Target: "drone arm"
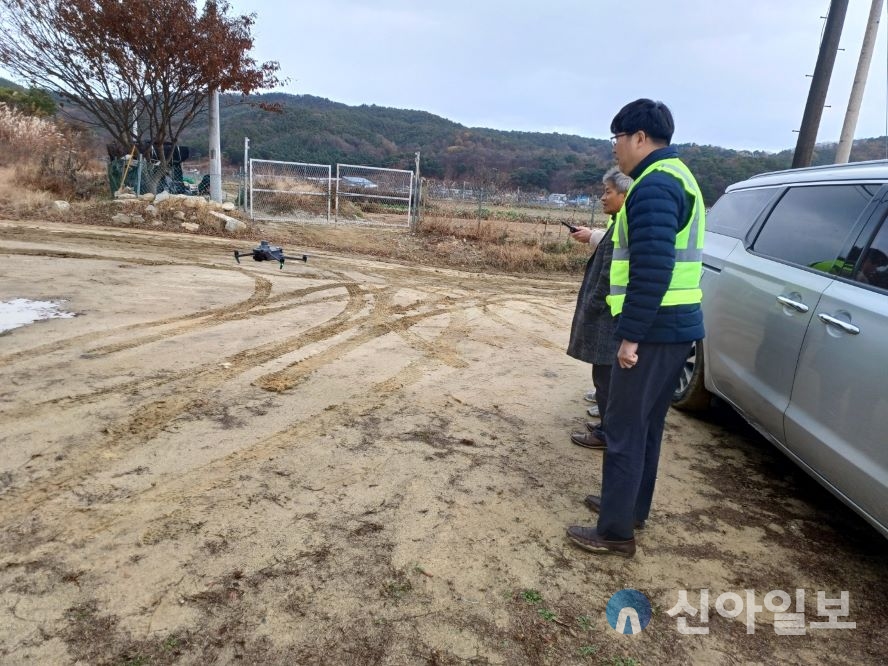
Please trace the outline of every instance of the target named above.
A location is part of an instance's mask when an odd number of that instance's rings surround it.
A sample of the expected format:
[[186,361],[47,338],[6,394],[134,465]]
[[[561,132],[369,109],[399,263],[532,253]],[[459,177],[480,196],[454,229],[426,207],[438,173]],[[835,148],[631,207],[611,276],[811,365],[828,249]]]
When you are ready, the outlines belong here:
[[302,255],[302,257],[296,257],[281,255],[279,260],[280,264],[280,269],[282,270],[284,266],[285,260],[290,259],[288,260],[302,261],[307,263],[308,255]]

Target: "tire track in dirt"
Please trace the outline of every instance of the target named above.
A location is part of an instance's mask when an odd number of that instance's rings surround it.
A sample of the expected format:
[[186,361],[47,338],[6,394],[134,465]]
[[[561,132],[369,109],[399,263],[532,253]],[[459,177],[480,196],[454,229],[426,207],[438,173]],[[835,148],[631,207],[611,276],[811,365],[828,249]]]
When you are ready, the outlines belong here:
[[[273,284],[268,280],[259,276],[251,276],[246,270],[237,270],[254,280],[254,291],[247,299],[234,304],[200,312],[194,312],[154,321],[137,323],[102,331],[92,332],[63,339],[0,357],[0,368],[19,361],[40,357],[86,341],[91,341],[99,337],[110,337],[134,330],[142,330],[205,318],[212,320],[218,317],[224,317],[251,310],[267,301]],[[112,261],[127,261],[129,260],[111,258]],[[158,334],[155,339],[166,334]]]
[[130,263],[138,265],[155,266],[175,265],[180,262],[170,260],[148,259],[136,257],[111,256],[107,255],[57,250],[29,248],[12,248],[0,246],[0,254],[46,257],[56,259],[68,258],[73,259],[84,259]]
[[[402,369],[390,377],[370,385],[358,396],[354,396],[245,447],[168,479],[159,479],[158,484],[127,496],[122,502],[129,505],[135,502],[156,504],[160,507],[173,505],[193,507],[210,492],[233,485],[231,470],[244,468],[248,465],[267,460],[275,451],[288,451],[292,454],[299,443],[344,421],[353,420],[382,408],[398,393],[422,379],[442,361],[438,356],[423,356],[410,362]],[[131,518],[129,507],[105,506],[102,513],[86,512],[78,516],[77,533],[100,534]],[[325,487],[341,487],[345,482],[354,483],[376,471],[390,460],[390,456],[367,468],[326,480],[321,488],[305,488],[315,493]],[[464,333],[463,311],[457,310],[439,337],[439,342],[443,348],[454,348],[456,342]],[[34,501],[29,511],[33,511],[42,503],[41,498],[29,493],[18,501]],[[57,523],[43,528],[60,530],[56,538],[61,538],[66,527]],[[235,492],[223,501],[239,503],[242,498]],[[158,521],[164,521],[169,517],[159,514]]]
[[[270,308],[258,309],[259,305],[300,298],[317,292],[346,287],[348,283],[336,283],[314,286],[287,292],[272,299],[267,298],[271,290],[271,282],[262,277],[255,278],[267,284],[266,297],[251,303],[244,301],[244,307],[221,308],[214,312],[208,313],[198,321],[193,321],[194,317],[187,318],[193,320],[182,324],[171,330],[167,330],[143,337],[91,349],[84,353],[84,358],[95,358],[130,349],[198,330],[207,329],[227,322],[286,311],[297,307],[301,304],[291,304]],[[160,325],[155,322],[152,326]]]
[[477,306],[473,303],[464,303],[438,307],[434,309],[394,318],[392,309],[385,299],[378,299],[377,306],[361,325],[359,334],[306,359],[302,359],[281,370],[263,376],[252,382],[255,386],[271,392],[282,392],[296,387],[318,369],[373,340],[391,333],[397,334],[411,347],[429,357],[436,358],[440,363],[456,368],[463,368],[468,366],[454,347],[444,345],[437,341],[432,343],[410,330],[412,326],[432,317],[460,312],[467,308]]
[[[347,285],[349,299],[344,310],[330,321],[279,343],[270,343],[254,349],[244,350],[228,357],[227,362],[207,364],[202,369],[175,373],[174,377],[151,381],[158,385],[181,379],[191,380],[186,392],[177,392],[137,408],[126,421],[105,428],[103,437],[98,438],[89,448],[76,454],[72,453],[66,458],[64,470],[20,489],[8,488],[0,498],[0,506],[7,504],[4,516],[16,520],[28,515],[38,506],[85,476],[95,467],[100,456],[110,453],[118,456],[149,441],[163,430],[171,420],[202,405],[205,399],[198,392],[211,389],[252,368],[311,343],[325,339],[345,328],[348,320],[364,307],[364,292],[358,285]],[[39,403],[36,407],[87,403],[112,392],[120,392],[122,387],[118,386],[69,399],[62,399]],[[128,392],[136,393],[148,387],[138,379],[127,386]],[[34,406],[24,408],[24,414],[33,416]]]
[[[234,366],[241,367],[241,356],[252,352],[245,350],[237,353],[231,357],[191,370],[183,370],[146,378],[141,378],[81,394],[65,396],[4,412],[7,417],[12,418],[33,414],[35,409],[75,406],[95,402],[111,394],[138,394],[165,384],[174,383],[183,379],[203,376],[209,374],[219,375],[219,364],[229,363],[231,377],[240,372]],[[327,289],[344,287],[348,292],[358,288],[352,283],[305,288],[299,292],[314,293]],[[349,300],[344,311],[328,324],[339,325],[343,316],[347,319],[358,310]],[[270,353],[269,348],[281,347],[284,343],[270,343],[254,350],[261,358]],[[247,318],[252,312],[223,314],[222,320]],[[311,336],[306,344],[317,341],[317,331],[310,329],[304,333]],[[292,309],[296,304],[267,310],[268,312]],[[286,354],[302,345],[283,348],[280,354]],[[291,344],[299,341],[300,335],[288,339]],[[123,343],[125,349],[138,346],[134,343]],[[91,338],[96,336],[89,334],[77,338]],[[165,333],[157,338],[162,339],[168,337]],[[266,361],[258,359],[257,365]],[[212,322],[206,325],[214,325],[219,322]],[[249,370],[251,365],[242,369]],[[322,300],[334,300],[334,297]],[[70,337],[67,341],[75,339]]]
[[[216,377],[213,385],[231,378],[258,365],[344,331],[344,324],[359,308],[353,301],[362,290],[354,283],[343,283],[326,286],[332,288],[346,287],[350,299],[344,311],[332,320],[279,343],[270,343],[252,350],[244,350],[229,357],[192,370],[183,370],[147,378],[141,378],[81,394],[65,396],[11,410],[4,412],[8,418],[33,415],[35,409],[62,408],[96,402],[110,394],[138,394],[165,384],[171,384],[184,379],[197,380],[207,377]],[[460,308],[447,308],[408,317],[400,321],[387,321],[382,315],[390,316],[400,310],[409,309],[409,305],[380,312],[375,326],[362,332],[361,341],[365,342],[392,331],[406,338],[424,352],[441,356],[445,363],[454,367],[463,367],[458,354],[430,343],[408,330],[410,326],[428,317],[455,311]],[[336,359],[333,353],[325,353],[321,362],[314,361],[298,369],[280,371],[280,376],[271,380],[259,381],[256,385],[271,391],[281,391],[294,386],[306,376],[326,363]],[[508,296],[492,296],[484,300],[463,306],[485,308],[489,305]],[[345,342],[337,349],[340,354],[357,347],[359,343]],[[351,322],[351,327],[366,326],[370,315]],[[296,291],[308,294],[324,290],[324,285]],[[27,350],[9,358],[15,358],[35,350]],[[137,346],[126,342],[125,349]],[[221,369],[223,364],[229,367]]]
[[[357,284],[345,284],[350,297],[345,310],[332,320],[286,340],[239,352],[225,359],[227,363],[214,362],[197,369],[146,379],[142,379],[94,392],[40,403],[38,407],[56,407],[93,402],[110,393],[139,393],[146,389],[187,379],[188,383],[183,393],[164,397],[137,409],[125,422],[106,428],[104,437],[88,450],[66,461],[65,473],[50,480],[38,480],[26,490],[25,497],[35,497],[38,505],[41,497],[46,497],[80,478],[94,466],[96,453],[109,451],[119,455],[152,439],[173,419],[202,405],[205,401],[197,394],[202,390],[215,387],[250,369],[307,345],[339,334],[346,330],[370,324],[361,336],[365,342],[390,332],[396,332],[422,351],[425,357],[457,367],[464,363],[453,350],[448,356],[408,329],[414,324],[428,318],[469,307],[481,306],[485,308],[490,301],[485,300],[408,315],[392,322],[387,320],[392,314],[390,303],[384,296],[370,315],[349,321],[364,307],[364,292]],[[329,362],[342,355],[341,349],[321,360]],[[297,371],[302,374],[313,371],[306,366]],[[29,406],[26,413],[33,416],[33,406]],[[95,257],[108,261],[108,255]],[[440,288],[440,280],[433,281]],[[322,362],[316,364],[315,368],[323,366]],[[380,289],[377,296],[386,290]]]
[[553,325],[556,329],[564,326],[564,321],[563,316],[569,306],[571,313],[575,306],[573,305],[565,305],[553,304],[550,302],[542,302],[538,300],[527,299],[528,304],[536,306],[537,309],[531,312],[524,308],[520,310],[532,316],[535,316]]
[[[538,345],[547,349],[559,351],[563,351],[562,347],[539,335],[525,328],[520,328],[524,337],[531,340]],[[489,307],[485,303],[483,310],[491,319],[514,330],[519,330],[519,327],[512,321],[496,313],[491,311]]]
[[[245,242],[207,237],[197,237],[186,234],[172,234],[161,236],[146,230],[108,228],[106,232],[98,231],[94,228],[79,228],[48,226],[37,227],[7,226],[0,224],[0,238],[20,242],[31,242],[43,245],[54,242],[64,242],[75,245],[88,243],[92,246],[101,245],[130,248],[137,246],[139,252],[161,250],[165,252],[180,255],[191,264],[195,263],[195,258],[209,249],[215,251],[223,245],[229,247],[235,243],[241,244]],[[227,252],[228,258],[232,257],[231,252]]]
[[[403,278],[402,283],[424,288],[433,293],[443,287],[476,293],[480,291],[501,294],[509,293],[526,295],[535,291],[545,295],[561,293],[575,297],[580,281],[567,283],[562,279],[541,279],[533,276],[490,273],[476,273],[425,265],[408,265],[379,258],[342,256],[314,250],[312,256],[319,257],[330,263],[346,263],[355,270],[365,267],[388,278]],[[194,264],[195,255],[225,251],[229,259],[231,246],[248,242],[204,236],[198,237],[182,234],[171,234],[167,237],[158,236],[147,231],[111,228],[104,233],[93,230],[67,227],[57,231],[54,227],[5,227],[0,223],[0,238],[46,244],[49,239],[76,243],[80,241],[105,243],[132,249],[136,243],[141,253],[147,248],[159,250],[179,256],[190,265]],[[346,281],[354,281],[344,274],[331,270],[327,271]],[[215,264],[214,268],[226,268]],[[380,271],[380,264],[386,267]]]
[[35,406],[61,406],[90,403],[110,393],[126,393],[137,394],[147,389],[185,379],[192,380],[195,385],[202,380],[213,385],[231,378],[254,367],[296,350],[303,346],[325,339],[342,331],[347,321],[364,306],[363,291],[355,284],[337,285],[346,287],[348,298],[344,310],[327,322],[308,329],[301,333],[281,341],[268,343],[252,349],[242,350],[230,356],[194,369],[186,369],[157,378],[140,379],[75,396],[68,396],[39,403]]
[[[364,292],[356,284],[348,285],[350,299],[347,308],[331,321],[281,343],[275,343],[251,350],[244,350],[228,358],[228,367],[215,363],[200,372],[181,372],[179,376],[192,380],[187,393],[176,393],[154,401],[137,409],[125,422],[105,428],[103,437],[86,450],[66,458],[64,471],[21,488],[9,488],[0,499],[0,505],[9,501],[15,507],[14,511],[4,510],[5,516],[13,520],[24,518],[54,496],[86,477],[96,467],[97,457],[111,453],[118,457],[156,437],[174,419],[203,405],[204,399],[201,394],[254,367],[313,342],[324,340],[343,331],[348,320],[364,306]],[[372,324],[361,337],[364,342],[431,317],[459,310],[461,306],[452,306],[403,317],[400,324]],[[460,318],[452,318],[440,342],[440,349],[445,352],[424,356],[419,360],[433,364],[453,364],[458,357],[455,348],[452,339],[463,327],[454,325]],[[391,386],[402,387],[421,378],[424,366],[415,361],[408,365],[412,370],[380,383],[380,390],[392,391]],[[362,325],[372,320],[373,314],[369,314],[351,323]],[[343,355],[341,350],[334,355],[325,356],[325,361],[330,362]],[[384,303],[379,310],[379,316],[390,310]],[[478,307],[473,303],[468,307]]]
[[183,380],[190,380],[194,386],[204,379],[213,386],[263,363],[296,350],[303,346],[324,339],[341,331],[347,321],[363,307],[363,292],[356,284],[343,285],[350,294],[343,311],[328,322],[316,326],[283,341],[267,343],[252,349],[242,350],[228,357],[207,363],[200,367],[165,374],[159,377],[142,378],[77,395],[60,397],[27,407],[25,413],[31,413],[34,408],[63,407],[92,403],[112,393],[122,393],[136,395],[149,389]]
[[[85,352],[88,359],[132,348],[199,328],[208,327],[222,322],[242,319],[254,314],[263,315],[281,311],[293,306],[288,306],[262,311],[256,309],[259,305],[277,303],[355,282],[342,275],[331,271],[344,281],[339,284],[322,285],[293,290],[271,297],[272,282],[241,267],[198,264],[190,262],[160,261],[126,257],[31,249],[12,249],[0,247],[0,253],[21,254],[31,256],[43,256],[57,258],[92,259],[152,266],[194,266],[216,270],[233,270],[253,278],[256,283],[253,294],[247,299],[233,305],[147,322],[129,325],[100,332],[95,332],[69,338],[0,357],[0,367],[28,358],[37,357],[63,349],[68,346],[99,337],[112,337],[129,331],[170,325],[182,322],[193,322],[172,331],[168,331],[121,343],[94,348]],[[83,234],[91,238],[105,238],[99,236]]]

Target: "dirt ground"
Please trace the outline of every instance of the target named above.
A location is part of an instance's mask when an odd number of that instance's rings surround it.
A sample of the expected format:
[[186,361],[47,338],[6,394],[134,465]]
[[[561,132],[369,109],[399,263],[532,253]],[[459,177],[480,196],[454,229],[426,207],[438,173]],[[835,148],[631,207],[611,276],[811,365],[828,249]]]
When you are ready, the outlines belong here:
[[[583,426],[590,369],[564,353],[579,278],[509,277],[370,260],[312,249],[308,264],[233,263],[231,251],[253,245],[214,238],[54,223],[0,222],[0,299],[58,300],[78,317],[42,321],[0,337],[0,664],[658,664],[885,663],[888,658],[888,543],[725,410],[704,422],[673,411],[669,416],[653,512],[632,560],[590,555],[565,540],[566,525],[594,521],[581,499],[599,488],[602,454],[572,446],[567,435]],[[731,620],[714,611],[717,595],[754,589],[758,605],[769,590],[805,590],[806,622],[819,621],[816,593],[849,592],[851,629],[810,629],[802,636],[776,635],[773,611],[761,611],[749,635],[743,614]],[[607,600],[623,587],[640,590],[652,601],[653,618],[644,632],[628,637],[613,631],[604,615]],[[710,590],[709,635],[684,636],[668,613],[684,588],[693,604],[702,588]]]

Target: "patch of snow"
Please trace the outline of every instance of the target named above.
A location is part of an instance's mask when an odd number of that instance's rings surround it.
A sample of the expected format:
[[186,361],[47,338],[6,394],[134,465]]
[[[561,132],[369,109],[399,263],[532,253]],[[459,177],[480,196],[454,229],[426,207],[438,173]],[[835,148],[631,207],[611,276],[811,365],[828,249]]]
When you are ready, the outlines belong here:
[[35,301],[20,298],[9,301],[0,301],[0,333],[30,324],[36,321],[55,318],[72,318],[76,314],[60,310],[60,304],[48,301]]

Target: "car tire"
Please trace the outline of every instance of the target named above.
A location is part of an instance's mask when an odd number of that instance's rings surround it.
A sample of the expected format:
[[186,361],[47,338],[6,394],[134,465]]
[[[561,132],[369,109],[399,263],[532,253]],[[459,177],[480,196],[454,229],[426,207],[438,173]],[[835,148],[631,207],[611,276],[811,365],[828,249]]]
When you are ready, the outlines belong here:
[[690,412],[703,412],[711,406],[712,396],[706,389],[704,383],[704,354],[702,340],[694,343],[682,370],[678,385],[673,396],[672,405],[678,409]]

